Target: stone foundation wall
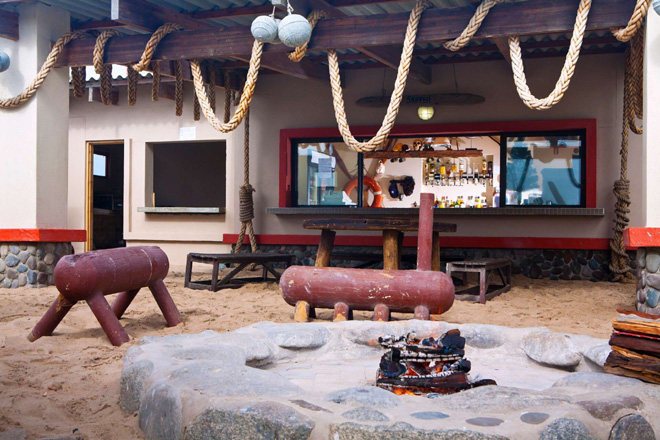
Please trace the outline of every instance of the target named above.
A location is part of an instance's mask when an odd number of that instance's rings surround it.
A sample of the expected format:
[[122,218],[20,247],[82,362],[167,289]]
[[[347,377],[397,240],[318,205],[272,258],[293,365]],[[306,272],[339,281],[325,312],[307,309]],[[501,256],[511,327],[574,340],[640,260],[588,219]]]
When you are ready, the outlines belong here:
[[636,307],[638,311],[656,315],[660,315],[660,308],[659,304],[660,296],[660,248],[638,248],[636,262],[638,267],[637,276],[637,302]]
[[[519,274],[535,279],[546,278],[553,280],[571,280],[610,281],[613,275],[609,269],[610,252],[602,250],[549,250],[529,249],[525,250],[503,249],[485,249],[441,248],[441,257],[443,262],[456,260],[488,258],[509,258],[512,262],[512,273]],[[347,255],[347,259],[332,259],[331,265],[339,267],[354,267],[358,266],[375,268],[382,267],[382,248],[377,247],[334,246],[333,254],[342,254]],[[260,252],[286,253],[295,254],[294,264],[310,266],[314,264],[318,246],[288,246],[264,245],[259,247]],[[403,248],[402,269],[411,269],[415,267],[416,248]],[[381,262],[369,264],[368,260],[358,258],[362,256],[375,255],[380,256]],[[632,255],[630,263],[632,269],[637,269],[637,263]],[[250,248],[243,246],[242,252]]]
[[0,287],[8,288],[29,287],[45,287],[53,284],[53,273],[55,266],[61,257],[74,253],[71,243],[66,242],[56,243],[13,242],[13,243],[0,243]]

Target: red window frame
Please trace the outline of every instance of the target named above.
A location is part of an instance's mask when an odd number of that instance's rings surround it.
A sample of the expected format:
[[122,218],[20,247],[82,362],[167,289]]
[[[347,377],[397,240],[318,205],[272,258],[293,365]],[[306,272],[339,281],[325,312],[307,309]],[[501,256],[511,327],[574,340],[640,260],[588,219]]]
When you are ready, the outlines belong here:
[[[514,121],[490,122],[434,124],[399,125],[394,127],[390,135],[399,137],[408,136],[413,137],[421,134],[439,136],[454,134],[468,135],[491,134],[497,132],[549,131],[568,130],[586,130],[586,142],[585,161],[586,169],[585,208],[596,208],[597,186],[597,119],[564,119],[557,120]],[[319,128],[287,129],[280,130],[280,158],[279,207],[292,207],[292,140],[297,139],[303,139],[341,137],[338,128],[334,127]],[[351,128],[355,136],[371,137],[375,135],[380,127],[374,126],[361,126]]]

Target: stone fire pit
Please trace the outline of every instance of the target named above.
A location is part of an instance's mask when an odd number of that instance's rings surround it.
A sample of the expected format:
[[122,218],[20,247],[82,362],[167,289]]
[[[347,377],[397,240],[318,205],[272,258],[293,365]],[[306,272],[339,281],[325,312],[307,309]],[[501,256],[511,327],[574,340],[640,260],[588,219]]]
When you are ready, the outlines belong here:
[[[223,334],[207,331],[200,334],[141,339],[141,345],[128,350],[122,371],[120,401],[123,412],[139,414],[139,423],[147,439],[339,439],[574,439],[655,439],[660,411],[660,387],[631,379],[601,373],[609,348],[607,341],[584,336],[555,333],[543,328],[512,329],[498,326],[421,321],[388,322],[351,321],[339,323],[279,324],[265,322]],[[374,342],[382,335],[403,335],[413,330],[419,337],[438,335],[457,327],[466,339],[466,356],[472,363],[472,379],[495,379],[499,386],[486,386],[454,394],[431,397],[399,396],[374,386],[379,360],[384,350]]]

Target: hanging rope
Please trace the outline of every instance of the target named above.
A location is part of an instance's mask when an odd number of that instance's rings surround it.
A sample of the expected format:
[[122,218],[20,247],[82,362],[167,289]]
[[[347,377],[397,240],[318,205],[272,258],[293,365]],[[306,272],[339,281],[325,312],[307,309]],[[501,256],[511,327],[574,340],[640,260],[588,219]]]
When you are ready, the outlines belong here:
[[134,106],[136,102],[137,96],[137,92],[139,77],[139,73],[133,69],[131,65],[127,65],[127,84],[128,106]]
[[178,61],[174,61],[175,83],[175,112],[176,116],[182,116],[183,110],[183,105],[184,97],[183,92],[184,82],[181,62],[177,60]]
[[225,124],[229,122],[231,114],[231,109],[232,93],[230,85],[230,73],[227,69],[224,72],[224,79],[223,84],[225,96],[224,105],[224,122]]
[[406,84],[413,52],[419,21],[424,10],[431,7],[431,3],[423,0],[417,2],[410,15],[404,42],[400,63],[394,88],[388,109],[381,126],[376,135],[366,142],[359,142],[353,137],[348,124],[346,115],[336,50],[328,50],[328,59],[334,110],[338,126],[344,141],[349,147],[356,151],[371,151],[380,147],[387,138],[393,126],[398,113],[403,94]]
[[105,47],[109,39],[120,34],[115,30],[105,30],[99,34],[96,40],[93,52],[93,64],[95,72],[100,75],[99,81],[100,87],[101,99],[104,105],[111,105],[112,81],[112,64],[104,64],[104,53]]
[[[207,91],[208,89],[208,96],[211,109],[214,111],[216,110],[216,72],[214,66],[210,63],[206,63],[207,70],[208,86]],[[197,96],[197,94],[194,95]]]
[[83,97],[86,89],[86,66],[71,66],[71,79],[73,87],[73,95],[75,98],[79,98]]
[[553,91],[547,97],[540,99],[536,98],[531,92],[527,84],[518,36],[513,36],[509,37],[509,44],[514,80],[519,96],[529,108],[539,110],[545,110],[550,108],[560,102],[569,86],[578,60],[583,39],[585,33],[587,20],[591,5],[591,0],[580,0],[577,16],[569,48],[562,71]]
[[253,97],[259,70],[261,58],[263,50],[263,44],[255,40],[253,47],[246,81],[241,99],[234,115],[227,123],[221,123],[217,118],[210,106],[207,94],[205,89],[201,71],[199,60],[191,60],[190,63],[195,87],[201,107],[202,112],[212,126],[217,130],[224,133],[232,131],[240,124],[246,113]]
[[[288,55],[290,60],[296,62],[300,62],[305,56],[309,41],[300,46],[296,47],[294,51]],[[327,17],[327,13],[322,10],[314,10],[308,15],[307,19],[311,26],[311,30],[313,30],[320,19]]]
[[652,0],[637,0],[633,13],[626,27],[616,30],[612,30],[613,35],[621,42],[626,42],[632,39],[642,25],[650,4]]
[[491,8],[504,0],[484,0],[478,7],[468,24],[459,37],[453,40],[445,42],[443,45],[447,50],[456,51],[466,46],[473,37],[488,14]]
[[237,242],[233,252],[238,254],[242,246],[247,232],[250,241],[252,253],[256,253],[258,250],[254,233],[252,220],[254,219],[254,211],[253,194],[255,191],[254,187],[250,184],[249,173],[249,116],[250,112],[248,108],[243,121],[244,125],[244,181],[239,191],[239,218],[241,222],[241,228]]
[[620,178],[614,184],[613,192],[617,199],[615,205],[614,235],[610,242],[611,256],[609,267],[614,274],[614,282],[633,279],[628,263],[629,259],[623,240],[623,231],[628,227],[631,200],[630,195],[630,184],[627,175],[629,130],[637,134],[642,134],[642,129],[637,126],[636,118],[643,118],[643,110],[641,104],[643,100],[643,91],[642,87],[643,77],[643,71],[640,67],[643,63],[644,42],[643,25],[637,34],[632,37],[630,45],[626,50],[626,64],[624,84],[622,138],[620,154],[621,158]]
[[193,115],[194,121],[199,121],[201,118],[201,114],[199,102],[196,92],[194,92],[193,107]]
[[156,61],[151,63],[152,79],[152,101],[155,102],[159,101],[160,87],[161,78],[160,69],[160,62]]
[[166,23],[159,27],[152,35],[148,41],[142,56],[139,62],[133,65],[134,69],[139,72],[147,69],[152,59],[154,53],[158,45],[163,38],[170,33],[175,31],[182,30],[181,26],[175,23]]
[[36,92],[43,83],[50,72],[62,51],[64,46],[73,40],[81,38],[86,35],[84,32],[79,31],[77,32],[70,32],[65,34],[56,41],[43,65],[34,80],[19,94],[14,97],[6,99],[0,99],[0,108],[7,109],[14,108],[27,102]]

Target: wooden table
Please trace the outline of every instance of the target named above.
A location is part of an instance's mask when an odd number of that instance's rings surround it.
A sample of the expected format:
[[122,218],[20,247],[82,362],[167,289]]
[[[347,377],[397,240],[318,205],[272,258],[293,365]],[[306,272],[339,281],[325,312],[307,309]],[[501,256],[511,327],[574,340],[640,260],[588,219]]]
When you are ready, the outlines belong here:
[[[186,271],[184,281],[184,287],[194,289],[202,289],[216,291],[223,288],[236,288],[248,282],[263,281],[279,281],[280,275],[272,266],[273,263],[284,263],[287,267],[292,264],[294,256],[289,254],[270,254],[266,253],[262,254],[257,253],[221,254],[189,253],[187,257]],[[192,273],[192,267],[194,262],[212,265],[212,277],[210,280],[197,281],[191,281]],[[262,277],[247,277],[235,278],[236,275],[250,264],[261,265],[263,268]],[[238,264],[231,271],[220,279],[218,279],[219,271],[219,264]],[[272,274],[275,278],[268,278],[268,273]]]
[[[316,259],[316,267],[325,267],[329,266],[336,230],[382,231],[383,237],[383,266],[385,270],[396,270],[400,269],[401,253],[404,231],[418,231],[418,220],[405,218],[389,218],[371,217],[367,218],[345,218],[311,219],[303,221],[303,227],[307,229],[321,229],[321,238]],[[440,271],[440,247],[439,232],[456,232],[456,224],[433,222],[432,270]]]
[[[479,286],[456,291],[456,298],[464,300],[478,301],[482,304],[500,294],[509,291],[511,287],[511,260],[507,258],[489,258],[474,260],[448,263],[446,272],[451,277],[453,273],[463,273],[463,285],[467,286],[467,273],[479,273]],[[493,271],[498,271],[502,284],[501,286],[490,286],[490,276]]]

